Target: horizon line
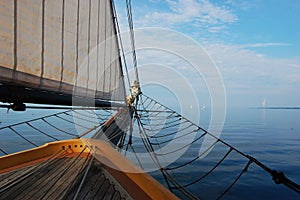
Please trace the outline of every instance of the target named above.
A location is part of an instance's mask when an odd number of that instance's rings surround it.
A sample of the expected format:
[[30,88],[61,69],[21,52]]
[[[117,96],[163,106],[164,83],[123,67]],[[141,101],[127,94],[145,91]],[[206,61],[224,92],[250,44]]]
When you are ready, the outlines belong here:
[[249,109],[300,109],[300,107],[298,106],[260,106],[256,107],[249,107]]

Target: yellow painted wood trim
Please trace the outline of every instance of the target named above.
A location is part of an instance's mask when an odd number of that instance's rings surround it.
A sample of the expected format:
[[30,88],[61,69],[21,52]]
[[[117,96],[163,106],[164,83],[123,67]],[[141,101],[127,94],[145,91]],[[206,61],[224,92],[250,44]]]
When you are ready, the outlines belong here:
[[[80,152],[84,149],[84,145],[80,139],[72,139],[70,140],[65,140],[48,143],[38,147],[31,149],[11,154],[3,156],[0,157],[0,171],[5,169],[8,168],[12,167],[43,158],[48,157],[56,153],[61,149],[63,148],[63,147],[67,149],[70,144],[71,148],[67,151],[72,152]],[[88,147],[85,151],[85,152],[89,152]]]

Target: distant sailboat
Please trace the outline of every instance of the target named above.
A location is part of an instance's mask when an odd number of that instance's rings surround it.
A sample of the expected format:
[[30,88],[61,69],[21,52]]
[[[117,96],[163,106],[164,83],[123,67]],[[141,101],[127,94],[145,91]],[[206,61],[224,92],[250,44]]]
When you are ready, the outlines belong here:
[[[3,156],[0,157],[0,199],[101,199],[105,198],[118,199],[195,199],[200,198],[190,189],[209,176],[233,153],[240,155],[243,165],[240,174],[231,181],[222,192],[216,194],[216,198],[221,198],[229,191],[252,164],[259,166],[271,175],[276,183],[281,183],[299,193],[300,186],[285,177],[283,173],[272,170],[254,158],[245,154],[183,116],[142,93],[139,83],[130,0],[126,1],[135,74],[135,80],[130,82],[130,94],[126,95],[124,76],[123,71],[127,71],[118,24],[113,0],[14,0],[0,2],[0,101],[7,103],[0,106],[17,111],[23,111],[27,109],[68,109],[59,113],[49,114],[42,117],[12,124],[0,128],[0,151]],[[189,148],[199,148],[205,137],[209,137],[215,141],[202,152],[205,154],[217,145],[224,149],[223,154],[210,164],[208,171],[196,177],[184,178],[189,171],[202,164],[201,155],[190,155]],[[142,170],[150,161],[161,173],[163,186]],[[182,157],[172,162],[168,161],[174,154],[184,151]],[[45,106],[34,106],[29,103],[42,104]],[[168,143],[172,148],[164,148]],[[18,141],[21,145],[13,145]],[[131,163],[139,164],[140,168]],[[131,157],[131,162],[125,156]]]
[[262,101],[262,107],[266,107],[266,100],[265,97]]

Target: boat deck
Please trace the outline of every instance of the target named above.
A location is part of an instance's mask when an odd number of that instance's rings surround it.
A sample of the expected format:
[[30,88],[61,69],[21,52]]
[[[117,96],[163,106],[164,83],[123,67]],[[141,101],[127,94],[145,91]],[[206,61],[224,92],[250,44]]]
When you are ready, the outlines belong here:
[[[109,143],[97,140],[91,140],[92,144],[88,145],[83,144],[83,139],[74,139],[48,143],[42,146],[32,149],[0,157],[0,199],[20,199],[24,200],[31,199],[131,199],[179,199],[150,176],[139,169],[117,151],[111,147]],[[96,153],[91,153],[89,146],[98,149]],[[84,143],[89,143],[86,139]]]
[[73,199],[76,195],[78,199],[132,199],[130,196],[114,178],[105,170],[97,160],[91,161],[91,157],[80,157],[70,157],[56,158],[50,161],[45,161],[41,163],[32,165],[6,173],[0,174],[0,184],[1,188],[0,193],[0,199],[20,199],[24,200],[29,199]]

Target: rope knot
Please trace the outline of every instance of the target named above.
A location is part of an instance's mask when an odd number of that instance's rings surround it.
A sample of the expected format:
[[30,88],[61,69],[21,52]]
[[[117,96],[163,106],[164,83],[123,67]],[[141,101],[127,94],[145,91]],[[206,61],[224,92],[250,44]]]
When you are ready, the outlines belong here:
[[283,172],[277,172],[276,170],[272,170],[271,172],[272,178],[276,184],[279,184],[284,183],[285,176]]

